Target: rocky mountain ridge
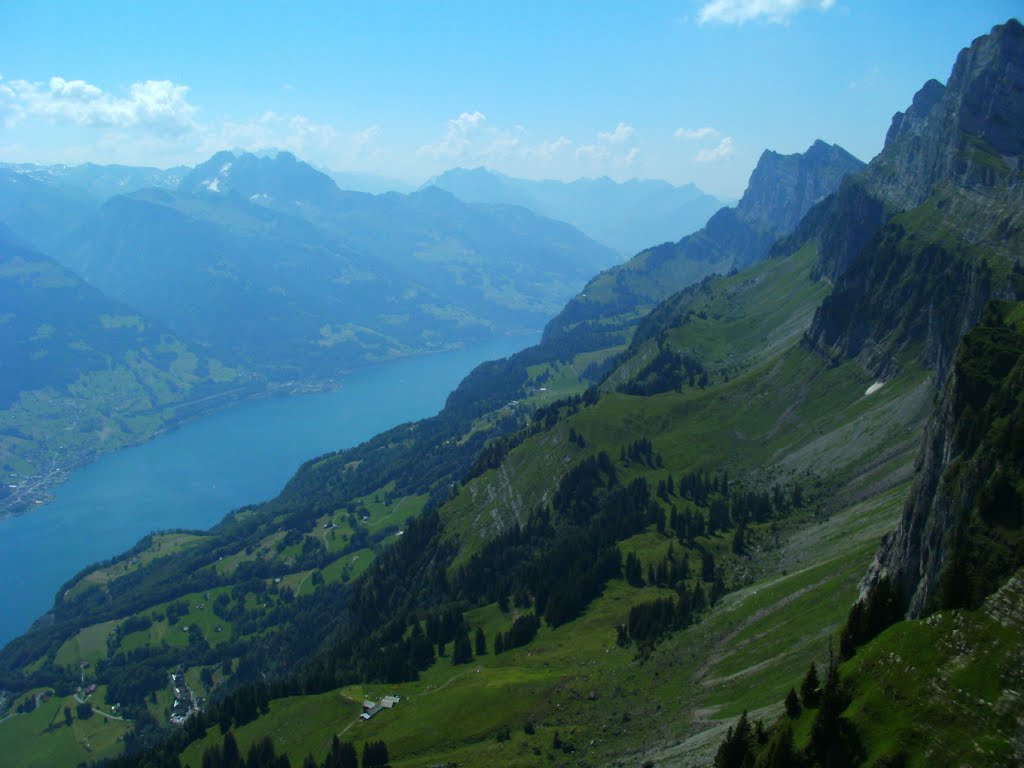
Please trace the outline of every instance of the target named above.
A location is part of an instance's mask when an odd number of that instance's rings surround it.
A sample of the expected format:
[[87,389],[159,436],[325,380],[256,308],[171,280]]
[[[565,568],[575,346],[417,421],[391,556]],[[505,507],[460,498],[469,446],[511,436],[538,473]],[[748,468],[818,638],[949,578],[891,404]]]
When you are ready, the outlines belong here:
[[922,348],[926,364],[937,371],[937,386],[944,381],[960,338],[975,324],[989,298],[1013,299],[1024,287],[1013,273],[1024,237],[1024,158],[1022,154],[1024,103],[1019,95],[1024,69],[1024,27],[1011,19],[961,53],[946,87],[931,80],[919,91],[908,111],[895,115],[883,150],[861,174],[846,179],[836,194],[812,211],[782,251],[814,239],[819,243],[820,271],[835,280],[835,289],[821,307],[808,334],[808,342],[828,356],[857,356],[868,370],[883,378],[890,375],[903,351],[914,346]]
[[548,326],[546,334],[552,337],[567,334],[574,326],[600,318],[605,325],[609,316],[633,314],[648,309],[659,301],[715,272],[724,273],[756,263],[766,257],[775,241],[793,230],[807,211],[836,189],[846,175],[861,170],[864,164],[837,145],[830,145],[818,140],[804,153],[784,155],[765,150],[751,175],[746,191],[735,208],[723,207],[711,217],[703,229],[674,243],[666,243],[643,251],[627,262],[598,275],[563,310]]

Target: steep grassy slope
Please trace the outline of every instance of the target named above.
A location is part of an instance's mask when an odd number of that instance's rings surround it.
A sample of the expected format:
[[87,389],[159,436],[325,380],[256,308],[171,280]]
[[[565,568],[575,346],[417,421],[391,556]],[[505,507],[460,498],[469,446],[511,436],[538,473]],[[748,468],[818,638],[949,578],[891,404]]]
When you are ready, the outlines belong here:
[[[329,620],[298,644],[280,632],[280,623],[346,604],[345,581],[355,579],[423,504],[432,487],[436,503],[455,493],[439,510],[439,534],[424,550],[444,557],[452,584],[492,538],[554,499],[567,472],[603,451],[613,458],[621,488],[641,479],[650,489],[698,471],[713,475],[727,471],[737,491],[764,492],[801,485],[808,502],[746,523],[747,548],[734,552],[735,522],[687,541],[670,525],[647,523],[618,542],[620,555],[638,554],[644,571],[665,559],[670,543],[698,572],[704,552],[715,556],[714,581],[688,580],[688,589],[734,589],[706,619],[643,652],[616,646],[616,632],[634,606],[676,591],[613,580],[577,620],[542,629],[534,642],[496,657],[490,652],[468,667],[453,667],[445,656],[422,672],[418,682],[387,686],[410,700],[355,732],[387,739],[398,764],[427,765],[452,758],[471,765],[493,760],[532,764],[534,746],[548,752],[554,733],[604,761],[620,750],[648,751],[652,743],[700,754],[709,741],[691,738],[743,706],[763,709],[779,700],[782,684],[822,650],[821,638],[838,627],[880,532],[894,521],[896,507],[890,489],[906,481],[919,422],[931,394],[927,373],[909,364],[900,376],[866,396],[871,379],[853,362],[833,367],[798,344],[827,285],[810,277],[818,254],[814,245],[731,277],[712,279],[677,296],[642,325],[631,347],[620,351],[598,397],[552,403],[538,380],[549,382],[560,364],[527,357],[511,367],[525,378],[509,377],[505,367],[483,368],[466,381],[437,420],[393,431],[358,449],[309,462],[275,503],[234,514],[209,536],[144,543],[134,554],[74,579],[57,605],[51,634],[6,649],[24,673],[58,680],[82,658],[64,627],[88,625],[110,638],[95,679],[108,680],[123,653],[144,651],[124,671],[183,662],[194,676],[220,677],[226,662],[240,684],[255,664],[274,663],[280,675],[315,650],[334,624]],[[307,720],[326,751],[330,735],[349,726],[352,706],[324,709],[306,697],[274,699],[268,715],[238,730],[242,741]],[[647,381],[643,369],[656,354],[691,356],[709,374],[706,383],[686,381],[646,397],[620,391]],[[485,630],[489,649],[513,621],[486,598],[464,606],[466,621]],[[454,492],[441,477],[461,478],[486,437],[505,431],[508,443]],[[670,508],[706,517],[711,500],[684,497],[681,488],[666,497],[661,516],[668,521]],[[424,737],[425,724],[468,708],[481,714],[433,739]],[[158,703],[134,708],[134,718],[164,717],[166,681],[153,677]],[[501,382],[536,381],[523,403],[509,409]],[[781,650],[765,660],[742,638],[761,632]],[[498,742],[495,734],[535,721],[537,734]],[[623,451],[641,437],[652,443],[647,458],[623,459]],[[650,688],[629,683],[636,675],[649,679]],[[527,423],[522,420],[532,401],[538,409]],[[623,710],[639,714],[626,726]],[[604,734],[615,720],[614,740]]]
[[771,151],[764,152],[752,174],[744,195],[735,208],[723,208],[711,217],[704,228],[675,242],[662,244],[642,251],[624,264],[608,270],[593,278],[550,324],[546,333],[552,339],[568,335],[600,334],[609,330],[608,326],[634,320],[673,293],[713,273],[724,273],[749,266],[765,258],[775,240],[792,232],[808,209],[835,190],[845,175],[859,171],[864,165],[840,147],[817,141],[805,153],[783,156]]
[[[743,709],[773,708],[810,659],[824,656],[827,636],[838,629],[880,535],[893,524],[903,495],[914,442],[905,438],[919,422],[930,396],[923,372],[893,382],[869,396],[863,395],[870,382],[854,364],[828,369],[819,358],[791,346],[763,354],[730,381],[647,398],[610,394],[514,447],[500,467],[467,483],[441,511],[445,527],[461,544],[453,572],[489,539],[545,500],[551,502],[564,471],[603,449],[613,454],[640,435],[650,436],[662,466],[618,462],[621,483],[642,476],[652,486],[689,468],[723,469],[752,488],[781,481],[789,475],[802,479],[813,500],[805,510],[751,527],[749,553],[732,555],[729,531],[696,540],[700,547],[715,554],[733,589],[702,622],[676,633],[647,653],[616,646],[616,627],[625,621],[631,607],[675,592],[613,580],[580,618],[555,628],[544,627],[529,646],[497,656],[490,652],[460,668],[442,657],[415,682],[345,689],[316,698],[296,697],[273,701],[269,714],[237,731],[242,748],[270,733],[295,761],[310,751],[321,759],[335,733],[346,739],[386,739],[396,765],[434,765],[438,763],[532,765],[560,754],[551,747],[555,733],[583,759],[605,765],[632,753],[637,759],[688,760],[714,750],[718,718],[730,718]],[[619,543],[622,553],[638,552],[645,567],[664,558],[671,540],[678,554],[699,555],[654,526]],[[355,722],[360,696],[402,695],[403,704],[367,723]],[[465,614],[468,624],[484,628],[488,639],[511,622],[491,602]],[[739,276],[705,286],[703,295],[716,303],[745,283]],[[869,437],[851,455],[842,434],[858,420]],[[736,428],[761,411],[769,416],[761,429],[737,440]],[[185,761],[197,766],[203,750],[221,737],[215,732],[186,752]],[[852,506],[840,500],[855,492],[870,498]],[[728,355],[727,333],[715,351]],[[771,305],[750,304],[771,318]],[[443,721],[448,725],[440,734],[429,724]],[[525,722],[534,723],[532,736],[522,731]],[[765,266],[764,283],[776,276]],[[301,722],[300,737],[287,735]],[[780,284],[793,277],[780,270]]]
[[738,748],[768,758],[784,733],[793,732],[790,763],[800,751],[806,765],[1017,765],[1024,754],[1021,738],[1024,708],[1020,697],[1024,592],[1021,569],[1021,452],[1019,446],[1024,341],[1021,304],[995,302],[962,341],[949,378],[926,429],[915,476],[896,531],[887,533],[862,586],[864,597],[850,610],[838,648],[848,660],[827,681],[818,704],[804,699],[804,713],[789,712],[777,725],[768,747],[738,739]]

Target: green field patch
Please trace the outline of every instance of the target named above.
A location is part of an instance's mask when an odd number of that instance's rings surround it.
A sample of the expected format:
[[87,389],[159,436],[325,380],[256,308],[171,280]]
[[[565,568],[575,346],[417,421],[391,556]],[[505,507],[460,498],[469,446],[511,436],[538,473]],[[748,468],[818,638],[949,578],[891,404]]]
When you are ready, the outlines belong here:
[[83,662],[87,662],[94,668],[97,661],[107,658],[108,648],[107,641],[117,624],[119,620],[112,620],[85,628],[66,641],[57,652],[54,659],[55,663],[77,672]]
[[[130,723],[104,716],[97,712],[85,720],[79,719],[77,711],[78,703],[73,696],[64,697],[52,696],[49,700],[40,704],[32,713],[21,715],[15,714],[0,722],[0,754],[17,757],[18,768],[72,768],[82,763],[113,757],[121,752],[123,739],[130,727]],[[71,726],[66,725],[64,716],[65,707],[71,711]],[[41,691],[34,690],[29,695],[34,696]]]

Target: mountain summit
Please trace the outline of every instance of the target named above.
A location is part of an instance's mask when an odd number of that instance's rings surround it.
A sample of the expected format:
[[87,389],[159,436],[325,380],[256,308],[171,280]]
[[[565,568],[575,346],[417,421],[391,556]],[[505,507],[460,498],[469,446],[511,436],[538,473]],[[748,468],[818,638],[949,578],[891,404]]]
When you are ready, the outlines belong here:
[[810,342],[828,355],[859,357],[867,368],[883,378],[890,376],[902,351],[920,344],[926,364],[937,371],[937,384],[943,383],[961,337],[978,321],[989,298],[1015,299],[1023,288],[1011,272],[1024,244],[1024,132],[1024,26],[1011,20],[960,53],[946,87],[931,80],[918,92],[908,110],[894,117],[884,149],[860,175],[846,179],[837,194],[809,215],[787,247],[791,249],[813,239],[820,242],[820,270],[835,279],[835,289],[820,308],[808,337]]
[[737,206],[721,208],[701,230],[674,243],[667,243],[645,250],[623,265],[611,269],[595,277],[548,326],[546,333],[552,336],[562,335],[578,325],[603,316],[602,325],[607,326],[609,313],[630,314],[641,308],[647,308],[708,275],[745,267],[764,259],[777,239],[790,233],[809,209],[838,188],[843,178],[864,168],[863,163],[840,147],[818,140],[806,152],[787,155],[765,150],[751,175],[746,191]]

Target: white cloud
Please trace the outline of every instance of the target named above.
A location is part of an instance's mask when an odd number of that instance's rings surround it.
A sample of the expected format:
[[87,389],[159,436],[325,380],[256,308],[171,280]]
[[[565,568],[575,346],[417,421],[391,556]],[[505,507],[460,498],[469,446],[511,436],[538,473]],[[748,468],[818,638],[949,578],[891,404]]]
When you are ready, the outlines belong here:
[[724,137],[715,147],[702,149],[695,156],[695,161],[702,163],[712,163],[729,158],[735,154],[735,147],[733,137]]
[[640,154],[640,149],[633,145],[635,131],[631,125],[620,121],[612,131],[597,131],[594,142],[579,146],[575,151],[575,158],[589,165],[591,172],[605,173],[615,169],[622,170],[632,165]]
[[[285,149],[301,157],[314,153],[320,154],[334,149],[339,143],[339,133],[333,126],[317,123],[302,114],[284,115],[268,110],[255,119],[243,122],[227,121],[218,128],[203,128],[197,152],[208,155],[225,148],[230,148],[253,151],[271,148]],[[349,143],[356,146],[364,145],[373,137],[376,126],[367,129],[349,137]]]
[[612,144],[620,144],[625,142],[632,137],[634,130],[631,126],[623,122],[619,122],[615,129],[610,132],[598,132],[597,136],[599,140]]
[[484,114],[478,111],[472,112],[462,112],[458,117],[448,120],[447,130],[444,136],[436,143],[421,147],[420,152],[442,158],[457,159],[469,154],[473,143],[471,135],[485,123],[487,118]]
[[0,110],[4,111],[7,125],[16,124],[33,117],[83,126],[94,126],[124,128],[140,128],[153,133],[169,135],[191,132],[195,127],[193,117],[197,110],[187,99],[188,88],[169,81],[148,80],[131,84],[128,97],[118,97],[105,92],[99,87],[81,80],[68,80],[55,76],[46,83],[17,80],[0,82]]
[[823,11],[832,8],[835,4],[835,0],[710,0],[703,5],[698,14],[698,23],[702,25],[709,22],[715,22],[731,24],[741,24],[762,18],[773,23],[785,23],[789,17],[807,8],[815,8]]
[[711,127],[700,127],[702,128],[690,129],[679,128],[674,133],[674,137],[678,139],[695,140],[710,138],[716,138],[720,135],[718,130]]

